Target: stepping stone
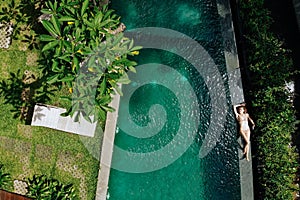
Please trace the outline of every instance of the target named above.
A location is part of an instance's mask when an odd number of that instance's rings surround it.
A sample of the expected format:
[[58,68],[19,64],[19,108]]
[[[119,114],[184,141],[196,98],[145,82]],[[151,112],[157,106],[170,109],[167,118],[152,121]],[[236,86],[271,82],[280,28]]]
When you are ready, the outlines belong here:
[[4,149],[9,151],[13,151],[14,150],[14,146],[15,140],[11,138],[3,136],[0,136],[0,147]]
[[26,65],[31,66],[37,66],[38,64],[38,54],[34,52],[29,52],[27,55],[26,61]]
[[37,143],[35,151],[35,155],[36,157],[45,161],[50,162],[52,157],[52,147],[38,144]]
[[17,153],[25,155],[29,155],[31,151],[31,143],[22,141],[20,140],[15,139],[14,146],[14,152]]
[[25,195],[27,192],[27,188],[26,190],[27,184],[27,183],[23,181],[18,180],[14,180],[14,184],[13,182],[14,188],[14,192],[18,194]]
[[19,134],[24,137],[27,138],[31,139],[32,137],[32,127],[27,125],[20,124],[19,123],[17,127],[18,133]]
[[9,46],[11,42],[11,36],[13,32],[13,28],[11,23],[0,23],[0,48],[9,48]]

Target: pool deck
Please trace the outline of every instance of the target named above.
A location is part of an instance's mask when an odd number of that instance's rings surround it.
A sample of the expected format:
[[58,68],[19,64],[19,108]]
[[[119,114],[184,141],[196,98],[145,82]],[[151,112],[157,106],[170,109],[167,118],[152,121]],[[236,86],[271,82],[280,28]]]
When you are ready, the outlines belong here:
[[[242,85],[241,75],[239,67],[239,63],[235,39],[229,0],[217,0],[218,8],[219,15],[221,16],[221,20],[222,34],[224,39],[225,55],[226,64],[229,78],[229,86],[231,97],[232,104],[244,102],[243,88]],[[108,113],[106,122],[104,135],[102,147],[100,165],[96,195],[96,200],[106,200],[108,195],[107,193],[110,170],[112,158],[114,141],[116,127],[118,115],[120,96],[116,95],[111,105],[111,106],[115,108],[115,112]],[[252,162],[242,158],[243,156],[242,150],[238,149],[239,157],[240,178],[241,188],[241,200],[254,200],[253,181],[252,166]],[[241,138],[239,138],[238,142],[241,143]],[[250,150],[251,153],[251,147]]]
[[106,200],[107,194],[108,184],[110,172],[112,158],[114,142],[116,126],[117,122],[118,114],[119,107],[120,97],[119,95],[115,95],[111,104],[109,105],[116,109],[115,110],[114,112],[108,112],[106,121],[104,134],[102,146],[100,163],[100,167],[98,176],[98,180],[96,194],[96,200]]
[[[109,178],[111,166],[113,151],[114,142],[116,126],[117,122],[118,114],[119,109],[120,95],[117,94],[113,96],[113,100],[110,104],[110,106],[114,108],[116,110],[113,112],[108,112],[106,117],[106,121],[103,139],[102,144],[100,162],[97,185],[96,194],[95,200],[106,200],[107,198],[107,194]],[[104,5],[109,3],[109,0],[105,0],[101,3]]]
[[[217,0],[218,8],[219,15],[222,17],[221,20],[222,33],[224,40],[223,44],[225,48],[225,57],[228,75],[230,92],[232,104],[238,104],[245,101],[244,98],[242,82],[241,77],[241,73],[239,67],[239,63],[237,50],[233,24],[232,19],[232,14],[230,8],[230,4],[229,0]],[[243,158],[243,153],[241,149],[238,149],[239,159],[240,176],[241,190],[241,200],[254,200],[253,180],[252,165],[252,160],[248,161]],[[241,137],[237,140],[241,145]],[[251,146],[250,148],[250,159],[251,157]]]

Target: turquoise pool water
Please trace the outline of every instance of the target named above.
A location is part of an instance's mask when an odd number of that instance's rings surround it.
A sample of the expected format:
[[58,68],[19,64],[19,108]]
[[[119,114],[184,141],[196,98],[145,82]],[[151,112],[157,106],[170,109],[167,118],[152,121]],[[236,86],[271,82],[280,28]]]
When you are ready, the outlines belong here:
[[[162,29],[159,38],[164,38],[162,42],[173,36],[172,49],[147,48],[140,51],[140,55],[135,58],[139,64],[136,74],[129,74],[132,81],[129,85],[123,85],[124,96],[121,97],[119,115],[117,126],[114,151],[108,191],[109,199],[123,200],[171,200],[175,199],[186,200],[204,200],[208,199],[237,200],[241,198],[238,152],[237,133],[231,110],[231,101],[228,86],[227,73],[225,64],[217,5],[215,1],[203,0],[176,1],[169,0],[159,1],[127,0],[129,1],[113,0],[111,6],[122,17],[122,21],[126,24],[128,32],[137,28],[150,27],[158,27],[175,30],[198,42],[205,50],[212,59],[221,78],[214,74],[210,74],[207,56],[202,58],[199,51],[199,58],[190,63],[188,58],[183,58],[178,52],[191,52],[194,48],[189,45],[182,47],[182,40]],[[218,122],[218,116],[224,115],[226,123],[221,125],[222,130],[216,129],[220,134],[215,139],[215,146],[203,157],[199,156],[199,152],[210,132],[211,125]],[[216,95],[212,94],[214,82],[218,83],[215,88],[224,87],[225,102],[227,110],[219,110],[215,107],[225,107],[217,104],[215,98],[221,98],[222,92]],[[200,70],[196,65],[203,66]],[[175,48],[180,46],[180,50]]]

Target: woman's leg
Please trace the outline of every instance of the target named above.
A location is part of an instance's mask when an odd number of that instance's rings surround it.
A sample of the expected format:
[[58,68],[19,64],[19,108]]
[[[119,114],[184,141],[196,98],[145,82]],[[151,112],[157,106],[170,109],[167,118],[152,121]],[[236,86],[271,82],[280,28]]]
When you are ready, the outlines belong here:
[[249,154],[248,156],[250,141],[250,130],[242,130],[240,131],[243,138],[245,142],[244,152],[243,152],[245,155],[247,160],[249,161]]

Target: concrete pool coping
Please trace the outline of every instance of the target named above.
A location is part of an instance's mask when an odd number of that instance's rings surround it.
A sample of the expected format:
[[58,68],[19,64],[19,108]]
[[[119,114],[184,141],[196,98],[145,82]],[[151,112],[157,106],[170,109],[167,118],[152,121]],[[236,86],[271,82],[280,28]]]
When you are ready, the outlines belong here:
[[[230,95],[231,97],[232,105],[242,103],[240,102],[245,102],[244,97],[242,83],[241,75],[235,37],[233,23],[232,18],[232,14],[229,0],[217,0],[218,12],[221,17],[220,24],[221,22],[221,30],[223,37],[224,52],[225,56],[226,64],[228,75]],[[241,200],[254,200],[253,180],[252,165],[252,159],[249,161],[243,158],[243,150],[238,148],[239,162],[240,175],[241,193]],[[241,137],[239,137],[238,142],[242,145]],[[250,154],[251,159],[251,146],[249,150]]]
[[[220,20],[222,36],[223,36],[224,54],[226,62],[229,83],[229,87],[232,103],[233,104],[244,102],[243,88],[242,86],[241,75],[239,67],[239,63],[235,39],[229,0],[217,0],[218,10],[219,15],[221,16]],[[115,133],[117,122],[119,108],[120,96],[115,94],[113,101],[111,102],[111,106],[115,108],[115,111],[111,113],[107,113],[107,117],[104,134],[101,153],[100,167],[98,176],[98,180],[96,194],[96,200],[107,200],[107,192],[110,172],[113,150]],[[240,177],[241,191],[241,200],[254,200],[253,185],[252,160],[248,161],[243,158],[242,150],[238,148],[239,160]],[[241,144],[241,138],[237,141]],[[251,153],[251,147],[250,150]]]
[[104,134],[103,138],[101,154],[100,161],[100,166],[99,170],[97,186],[96,195],[96,200],[106,200],[107,194],[108,184],[110,172],[112,158],[114,142],[116,126],[117,124],[118,113],[119,109],[120,95],[119,96],[118,94],[113,96],[113,100],[110,104],[110,106],[114,108],[116,110],[113,112],[108,112],[106,121]]

